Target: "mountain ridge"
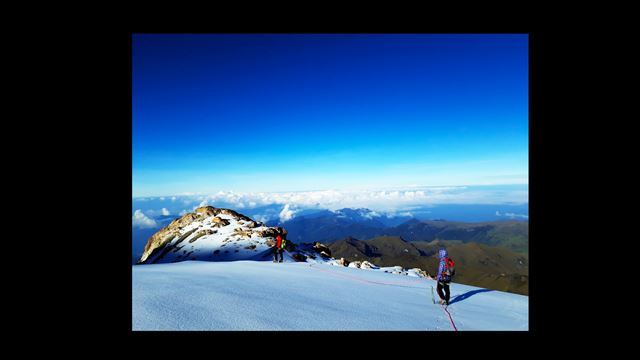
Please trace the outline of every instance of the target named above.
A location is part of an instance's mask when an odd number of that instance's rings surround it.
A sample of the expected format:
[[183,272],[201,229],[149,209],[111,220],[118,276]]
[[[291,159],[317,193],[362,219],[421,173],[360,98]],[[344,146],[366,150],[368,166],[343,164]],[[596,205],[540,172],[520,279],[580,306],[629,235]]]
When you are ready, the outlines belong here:
[[454,281],[475,286],[528,295],[528,256],[500,246],[491,246],[472,242],[466,243],[459,241],[436,240],[431,242],[409,242],[398,236],[383,236],[372,239],[362,240],[347,238],[328,244],[333,256],[337,258],[344,258],[347,262],[360,261],[368,261],[378,266],[401,266],[405,268],[417,268],[422,269],[432,276],[436,275],[438,264],[437,251],[441,248],[446,248],[451,256],[456,262],[458,270]]

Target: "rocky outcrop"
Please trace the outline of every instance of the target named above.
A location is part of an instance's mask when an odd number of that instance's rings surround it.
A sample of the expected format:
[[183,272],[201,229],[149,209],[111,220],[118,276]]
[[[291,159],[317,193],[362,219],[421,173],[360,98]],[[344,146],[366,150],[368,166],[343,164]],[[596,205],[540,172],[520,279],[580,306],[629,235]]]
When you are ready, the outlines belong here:
[[242,220],[248,222],[252,222],[254,221],[250,218],[235,211],[230,209],[216,208],[212,206],[206,206],[195,209],[193,214],[201,218],[207,218],[211,216],[216,216],[220,214],[224,214],[229,215],[239,220]]
[[[203,206],[174,220],[154,234],[148,239],[142,255],[137,263],[144,263],[155,262],[162,258],[170,252],[176,253],[183,248],[185,244],[192,244],[201,238],[210,235],[215,235],[220,229],[230,226],[232,220],[237,227],[233,229],[231,237],[236,239],[241,238],[250,240],[254,234],[262,238],[274,238],[278,235],[287,232],[282,228],[268,228],[246,216],[229,209],[216,208],[211,206]],[[184,258],[188,256],[184,249],[177,257]]]
[[423,270],[419,268],[414,268],[413,270],[422,277],[428,278],[432,278],[431,277],[428,272]]
[[253,221],[249,221],[245,226],[249,228],[254,228],[259,226],[259,224],[257,222]]
[[379,268],[379,267],[373,264],[368,261],[363,261],[360,266],[361,269],[375,269]]
[[325,245],[321,243],[317,242],[315,243],[314,244],[313,249],[317,252],[322,256],[328,258],[332,257],[331,256],[331,250]]
[[306,256],[299,253],[294,253],[292,257],[297,261],[299,262],[303,262],[306,261],[307,257]]
[[[168,243],[172,241],[179,234],[177,230],[178,225],[172,222],[170,225],[162,229],[158,232],[153,235],[147,242],[144,248],[143,254],[137,263],[143,263],[150,257],[154,255]],[[173,223],[175,228],[169,228]]]
[[217,217],[213,217],[210,222],[214,225],[213,226],[218,228],[226,226],[230,224],[230,223],[228,220]]
[[188,225],[197,219],[198,219],[198,216],[194,213],[189,213],[184,215],[180,218],[173,221],[167,226],[167,228],[174,229],[182,228]]
[[250,230],[244,230],[239,228],[235,228],[237,229],[234,229],[234,235],[243,237],[250,238],[252,234],[252,231]]
[[216,233],[217,232],[216,230],[206,229],[205,230],[201,230],[197,232],[195,236],[192,237],[189,241],[189,243],[193,243],[194,242],[201,237],[207,235],[212,235]]

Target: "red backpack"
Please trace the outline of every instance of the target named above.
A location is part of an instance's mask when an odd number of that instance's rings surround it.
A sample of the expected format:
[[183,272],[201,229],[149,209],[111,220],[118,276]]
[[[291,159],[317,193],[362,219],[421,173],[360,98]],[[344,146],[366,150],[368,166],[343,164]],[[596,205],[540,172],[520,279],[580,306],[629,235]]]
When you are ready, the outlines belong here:
[[455,263],[451,258],[447,257],[444,260],[445,265],[443,273],[441,274],[441,278],[446,282],[450,282],[452,277],[455,275]]

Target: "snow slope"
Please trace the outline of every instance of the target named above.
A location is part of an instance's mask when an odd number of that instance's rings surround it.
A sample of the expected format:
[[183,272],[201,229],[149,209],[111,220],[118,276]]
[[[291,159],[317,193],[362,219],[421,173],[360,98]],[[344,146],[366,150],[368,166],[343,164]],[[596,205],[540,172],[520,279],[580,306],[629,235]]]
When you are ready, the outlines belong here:
[[132,330],[419,330],[433,330],[452,331],[454,325],[459,330],[528,330],[528,297],[520,295],[484,289],[453,283],[451,287],[451,303],[448,309],[451,319],[442,306],[432,303],[431,287],[435,287],[435,281],[410,274],[406,276],[389,273],[389,269],[362,269],[331,265],[331,263],[293,262],[289,257],[285,263],[246,260],[225,262],[188,261],[167,264],[135,265],[132,272],[133,297],[132,310]]

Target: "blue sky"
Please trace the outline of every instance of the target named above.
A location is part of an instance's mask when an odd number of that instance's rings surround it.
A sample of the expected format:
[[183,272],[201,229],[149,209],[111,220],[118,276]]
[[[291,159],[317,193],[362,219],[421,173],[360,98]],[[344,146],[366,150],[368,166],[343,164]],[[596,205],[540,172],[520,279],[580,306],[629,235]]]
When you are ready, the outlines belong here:
[[132,182],[133,196],[164,196],[185,193],[310,191],[332,189],[354,190],[420,186],[528,184],[528,35],[167,35],[145,34],[133,36],[133,114],[133,177]]

